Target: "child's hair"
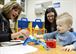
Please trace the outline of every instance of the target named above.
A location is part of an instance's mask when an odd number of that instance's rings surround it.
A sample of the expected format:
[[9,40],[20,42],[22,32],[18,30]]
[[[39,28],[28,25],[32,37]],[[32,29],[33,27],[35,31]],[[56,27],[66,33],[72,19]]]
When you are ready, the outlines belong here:
[[63,13],[57,17],[57,21],[60,20],[64,21],[62,22],[64,23],[68,26],[71,27],[73,22],[72,17],[69,13],[65,12]]

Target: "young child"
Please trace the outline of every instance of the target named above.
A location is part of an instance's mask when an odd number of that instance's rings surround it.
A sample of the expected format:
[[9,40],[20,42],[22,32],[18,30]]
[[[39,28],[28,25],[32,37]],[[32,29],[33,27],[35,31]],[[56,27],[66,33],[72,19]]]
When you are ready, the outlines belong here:
[[47,33],[43,35],[45,36],[43,37],[45,40],[50,39],[55,37],[56,39],[59,43],[59,44],[63,46],[63,48],[62,49],[66,51],[70,51],[74,49],[76,49],[76,36],[72,33],[68,31],[71,29],[72,23],[72,16],[66,12],[57,17],[56,21],[57,27],[57,31],[51,33]]

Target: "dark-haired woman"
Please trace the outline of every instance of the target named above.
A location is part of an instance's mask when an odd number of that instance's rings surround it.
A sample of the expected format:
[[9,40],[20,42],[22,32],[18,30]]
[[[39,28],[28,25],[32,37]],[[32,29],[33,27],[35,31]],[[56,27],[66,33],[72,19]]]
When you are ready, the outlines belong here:
[[45,15],[45,29],[47,30],[47,34],[48,33],[58,30],[56,28],[56,20],[57,14],[56,10],[52,7],[47,9],[46,8]]

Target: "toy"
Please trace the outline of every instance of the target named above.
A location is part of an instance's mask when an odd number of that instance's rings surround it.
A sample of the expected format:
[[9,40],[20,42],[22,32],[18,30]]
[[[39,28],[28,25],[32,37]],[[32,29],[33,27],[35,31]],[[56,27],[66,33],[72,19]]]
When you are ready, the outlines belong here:
[[56,40],[54,39],[49,39],[51,40],[46,40],[46,44],[48,48],[56,48]]
[[46,49],[47,49],[46,43],[39,40],[32,36],[30,36],[24,41],[23,45],[26,45],[30,42],[34,42],[35,44],[39,44]]

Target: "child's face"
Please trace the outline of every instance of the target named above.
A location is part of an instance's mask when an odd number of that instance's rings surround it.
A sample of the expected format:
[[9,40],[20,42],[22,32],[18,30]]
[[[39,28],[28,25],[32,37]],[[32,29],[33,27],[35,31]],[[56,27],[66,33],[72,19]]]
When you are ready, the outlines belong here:
[[56,23],[57,23],[57,30],[59,33],[63,33],[67,31],[68,31],[69,28],[68,27],[66,23],[61,20],[62,21],[58,21],[58,19]]

